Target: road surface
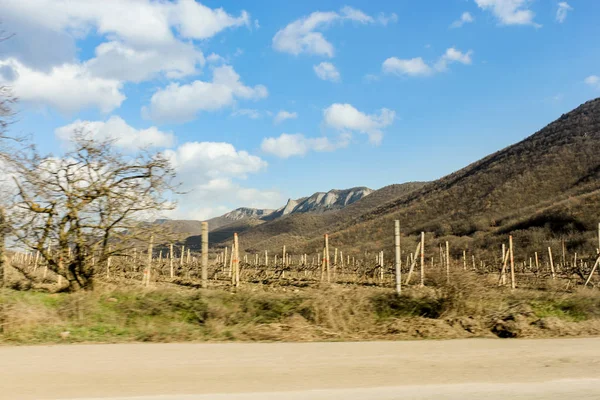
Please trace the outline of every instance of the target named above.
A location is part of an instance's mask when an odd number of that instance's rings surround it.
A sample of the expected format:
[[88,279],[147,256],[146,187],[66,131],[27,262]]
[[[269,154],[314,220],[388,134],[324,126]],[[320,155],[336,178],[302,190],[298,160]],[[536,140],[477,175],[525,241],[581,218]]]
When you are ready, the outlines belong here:
[[270,400],[278,399],[295,400],[348,399],[352,400],[433,399],[439,400],[502,399],[600,399],[600,338],[579,339],[525,340],[480,339],[441,341],[333,343],[133,344],[43,346],[29,347],[0,347],[0,399],[51,399],[172,400]]

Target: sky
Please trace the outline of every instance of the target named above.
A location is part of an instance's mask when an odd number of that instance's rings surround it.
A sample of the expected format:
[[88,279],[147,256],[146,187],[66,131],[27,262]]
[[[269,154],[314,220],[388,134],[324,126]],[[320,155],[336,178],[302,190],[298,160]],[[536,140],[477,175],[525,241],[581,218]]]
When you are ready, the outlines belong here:
[[290,198],[308,196],[315,192],[361,186],[377,189],[390,184],[437,179],[526,137],[583,102],[600,96],[600,1],[587,0],[399,0],[395,1],[335,0],[276,1],[112,0],[1,0],[0,19],[7,40],[0,43],[0,84],[11,86],[20,100],[18,122],[11,127],[16,133],[31,135],[41,150],[60,157],[74,131],[82,130],[97,138],[113,138],[121,151],[132,154],[141,148],[164,152],[171,159],[186,192],[168,217],[200,220],[216,216],[238,207],[279,208]]

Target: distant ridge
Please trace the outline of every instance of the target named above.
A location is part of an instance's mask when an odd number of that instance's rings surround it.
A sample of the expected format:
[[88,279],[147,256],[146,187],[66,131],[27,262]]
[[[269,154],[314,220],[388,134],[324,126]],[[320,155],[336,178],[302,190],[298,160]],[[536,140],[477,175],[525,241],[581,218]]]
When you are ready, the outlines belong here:
[[[273,221],[290,214],[323,213],[341,209],[369,195],[373,190],[366,187],[355,187],[341,190],[334,189],[327,192],[317,192],[310,196],[295,200],[289,199],[286,205],[276,210],[268,209],[258,209],[246,207],[238,208],[220,216],[207,220],[211,232],[210,242],[218,242],[232,237],[233,231],[241,233],[253,227],[269,221]],[[196,236],[201,234],[201,222],[193,220],[180,220],[158,219],[155,223],[166,224],[176,232]]]
[[273,220],[289,214],[305,213],[310,212],[321,212],[340,209],[345,207],[355,202],[372,193],[374,191],[366,187],[355,187],[348,189],[340,190],[334,189],[327,192],[317,192],[309,197],[302,198],[295,200],[289,199],[285,206],[264,217],[265,220]]

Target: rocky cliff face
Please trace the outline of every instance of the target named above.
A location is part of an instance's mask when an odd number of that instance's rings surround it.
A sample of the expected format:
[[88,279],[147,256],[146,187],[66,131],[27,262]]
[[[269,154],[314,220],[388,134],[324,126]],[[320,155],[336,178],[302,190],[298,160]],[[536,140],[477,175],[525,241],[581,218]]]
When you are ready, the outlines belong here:
[[242,207],[225,214],[221,217],[235,221],[247,218],[255,218],[259,219],[267,215],[271,214],[274,210],[270,209],[256,209],[252,208]]
[[289,199],[285,206],[264,217],[267,220],[272,220],[290,214],[314,212],[321,212],[344,208],[344,207],[357,201],[373,192],[371,189],[364,187],[356,187],[343,190],[331,190],[327,192],[318,192],[308,197],[301,198],[296,200]]

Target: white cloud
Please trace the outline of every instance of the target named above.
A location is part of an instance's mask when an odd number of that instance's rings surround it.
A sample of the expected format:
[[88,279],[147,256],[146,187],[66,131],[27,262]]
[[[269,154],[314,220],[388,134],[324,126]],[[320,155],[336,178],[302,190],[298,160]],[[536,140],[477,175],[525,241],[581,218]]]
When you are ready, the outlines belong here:
[[211,9],[193,0],[181,0],[170,2],[142,0],[112,2],[108,8],[105,0],[70,1],[66,0],[4,0],[0,8],[3,14],[10,17],[17,17],[28,23],[58,31],[65,31],[84,36],[94,28],[101,35],[115,35],[128,42],[138,44],[155,44],[172,40],[173,36],[172,28],[176,28],[181,37],[195,39],[207,39],[228,28],[249,24],[249,14],[243,10],[238,17],[228,14],[222,8]]
[[[294,21],[276,33],[272,40],[274,49],[278,51],[298,55],[302,53],[312,54],[330,57],[334,57],[334,47],[323,35],[320,31],[325,29],[335,22],[352,21],[364,24],[376,23],[375,19],[359,10],[346,6],[341,9],[340,12],[314,12],[307,16]],[[385,25],[390,21],[397,18],[394,13],[389,18],[382,14],[378,19],[378,22]]]
[[391,22],[397,22],[398,18],[397,14],[393,13],[389,15],[385,15],[384,13],[380,13],[377,18],[377,20],[381,25],[386,26]]
[[166,7],[170,22],[178,28],[180,33],[183,37],[197,39],[207,39],[228,28],[250,25],[250,16],[246,11],[242,11],[238,17],[234,17],[223,10],[222,8],[214,9],[207,7],[194,0],[180,0],[173,3],[162,3],[162,7]]
[[95,107],[104,112],[109,112],[118,107],[126,98],[122,91],[122,83],[118,80],[95,77],[85,66],[78,64],[65,64],[54,67],[48,72],[31,69],[14,59],[0,61],[0,67],[12,70],[10,83],[4,73],[0,81],[13,87],[17,96],[23,101],[44,105],[49,105],[65,113],[72,113],[83,109]]
[[600,89],[600,77],[596,75],[592,75],[585,78],[584,82],[588,85],[594,88]]
[[356,131],[368,135],[370,143],[377,145],[381,142],[383,135],[382,130],[392,124],[395,118],[395,112],[385,108],[381,109],[379,114],[373,114],[369,115],[361,112],[349,104],[345,104],[335,103],[324,110],[324,123],[328,126],[341,131]]
[[448,48],[442,57],[438,61],[435,66],[436,70],[443,71],[447,69],[448,64],[455,63],[460,63],[466,65],[470,65],[472,62],[472,49],[464,53],[452,47],[453,48]]
[[421,57],[409,59],[400,59],[396,57],[391,57],[385,60],[382,65],[382,69],[384,73],[402,76],[429,76],[435,73],[447,70],[448,65],[454,63],[459,63],[467,65],[472,64],[472,49],[464,53],[452,46],[443,54],[433,66],[428,65]]
[[298,114],[295,112],[290,112],[283,110],[282,110],[278,112],[274,118],[274,124],[278,124],[288,119],[294,119],[298,117]]
[[341,135],[336,142],[332,142],[328,137],[311,138],[307,138],[302,134],[290,134],[284,133],[277,137],[264,138],[261,145],[261,149],[266,153],[272,154],[280,158],[288,158],[294,156],[302,156],[310,151],[325,152],[330,152],[342,147],[346,147],[349,141],[348,135]]
[[261,190],[243,186],[238,181],[247,179],[249,175],[259,173],[266,169],[267,163],[259,157],[242,150],[237,150],[232,144],[221,142],[189,142],[183,144],[176,149],[166,150],[165,154],[173,165],[182,184],[181,190],[188,193],[180,196],[177,209],[166,215],[171,218],[197,219],[202,220],[222,214],[234,208],[242,206],[265,208],[275,208],[280,206],[284,199],[277,190]]
[[254,156],[245,151],[237,151],[231,143],[219,142],[187,142],[178,147],[176,150],[166,150],[165,153],[179,173],[184,175],[180,178],[185,181],[188,174],[193,175],[202,175],[209,179],[222,178],[232,178],[245,179],[249,173],[256,173],[267,167],[267,163],[257,156]]
[[203,54],[191,44],[175,41],[163,46],[133,48],[124,43],[116,41],[109,41],[101,44],[95,49],[96,57],[86,62],[86,66],[95,76],[124,81],[141,82],[155,77],[161,72],[168,78],[180,78],[191,75],[196,74],[199,66],[203,66],[205,62]]
[[460,18],[452,23],[450,26],[452,28],[457,28],[461,27],[465,24],[474,22],[474,17],[468,12],[463,12]]
[[166,87],[157,91],[152,97],[148,108],[144,108],[143,112],[150,118],[158,120],[169,120],[182,122],[191,120],[201,111],[215,111],[233,105],[237,99],[258,100],[268,96],[267,88],[261,84],[253,87],[246,86],[240,81],[240,77],[231,66],[225,65],[214,68],[212,83],[198,80],[188,84],[171,83]]
[[206,57],[206,60],[211,63],[215,64],[219,63],[223,63],[226,61],[225,58],[215,53],[212,53]]
[[409,59],[400,59],[396,57],[390,57],[383,62],[382,68],[384,73],[399,75],[418,76],[424,76],[432,74],[433,71],[431,67],[427,65],[421,57]]
[[[21,77],[18,90],[20,98],[57,108],[61,111],[73,112],[84,108],[95,107],[107,112],[119,106],[125,97],[120,92],[122,85],[129,81],[136,83],[163,76],[169,79],[177,79],[197,74],[205,61],[202,52],[192,40],[207,39],[226,29],[249,25],[250,18],[247,12],[241,11],[237,16],[229,14],[221,8],[212,9],[194,0],[157,1],[153,0],[112,1],[109,7],[105,0],[72,1],[68,0],[3,0],[0,4],[3,26],[16,35],[6,43],[3,62],[17,63]],[[87,60],[77,60],[76,41],[85,39],[92,35],[101,40],[95,50],[95,56]],[[28,84],[35,79],[36,85]]]
[[527,8],[531,0],[475,0],[476,4],[483,10],[490,10],[502,25],[532,25],[538,27],[542,26],[534,22],[535,13]]
[[199,220],[206,220],[226,213],[236,208],[245,207],[276,209],[282,206],[285,202],[286,198],[277,189],[269,189],[263,190],[244,186],[229,178],[223,178],[221,179],[213,179],[192,187],[188,193],[180,196],[176,209],[165,213],[163,216],[174,219]]
[[357,9],[347,6],[346,6],[341,9],[341,18],[347,19],[365,24],[375,22],[375,20],[370,16]]
[[556,19],[559,23],[563,23],[565,20],[569,11],[571,11],[574,9],[566,2],[559,2],[558,4],[558,8],[556,14]]
[[239,116],[245,116],[251,119],[257,119],[261,118],[261,114],[258,110],[254,109],[240,109],[233,112],[232,111],[232,116],[236,117]]
[[160,147],[170,147],[174,145],[175,139],[172,133],[163,132],[154,126],[146,129],[136,129],[127,124],[123,119],[118,116],[111,116],[106,122],[102,121],[87,121],[77,120],[70,124],[56,129],[55,134],[60,141],[68,142],[78,133],[85,134],[86,136],[100,140],[115,140],[115,146],[128,150],[136,150],[141,148]]
[[340,74],[336,67],[332,63],[328,62],[321,62],[320,64],[313,66],[314,71],[319,78],[323,80],[327,80],[333,82],[340,82]]

